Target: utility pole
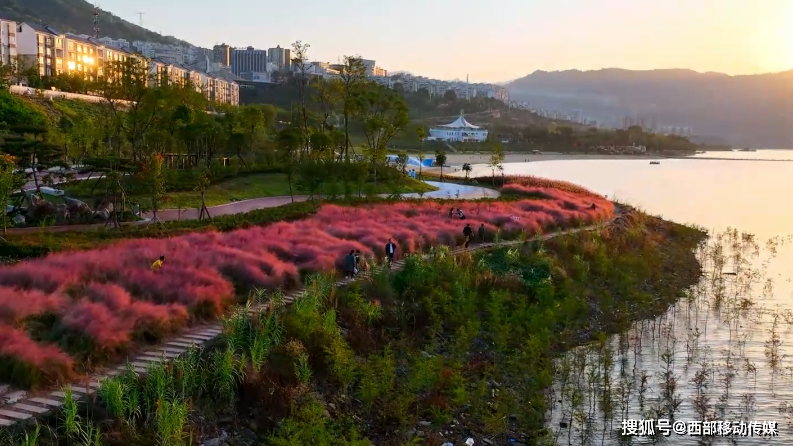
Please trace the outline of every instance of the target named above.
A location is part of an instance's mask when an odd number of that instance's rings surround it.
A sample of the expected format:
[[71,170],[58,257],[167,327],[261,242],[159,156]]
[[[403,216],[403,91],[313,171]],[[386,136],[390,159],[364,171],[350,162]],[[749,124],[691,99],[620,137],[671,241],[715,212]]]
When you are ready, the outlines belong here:
[[139,26],[142,27],[143,27],[143,15],[146,13],[142,12],[138,12],[137,14],[139,15]]

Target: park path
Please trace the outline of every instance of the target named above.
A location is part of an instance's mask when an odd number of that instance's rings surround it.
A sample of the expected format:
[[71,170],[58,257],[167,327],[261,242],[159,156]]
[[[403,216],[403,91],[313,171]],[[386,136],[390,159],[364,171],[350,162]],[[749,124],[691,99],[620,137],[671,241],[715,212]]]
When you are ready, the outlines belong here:
[[[401,194],[405,198],[465,199],[494,198],[501,196],[498,191],[480,186],[466,185],[429,181],[424,182],[439,189],[422,194],[411,193]],[[255,210],[281,206],[292,202],[292,197],[287,196],[257,198],[209,207],[209,212],[212,217],[249,212]],[[8,228],[8,234],[19,234],[45,232],[89,231],[109,226],[105,222],[96,224],[53,226],[46,227]],[[198,219],[200,211],[196,208],[181,209],[170,209],[159,211],[157,217],[159,221],[193,220]],[[153,217],[153,213],[143,213],[143,221],[121,223],[123,226],[148,224]],[[307,201],[311,197],[307,195],[295,195],[294,202]],[[388,197],[390,194],[381,194],[380,197]]]
[[[126,363],[90,374],[66,385],[76,399],[87,400],[94,396],[103,380],[123,373],[130,364],[139,374],[145,374],[150,364],[160,361],[171,361],[195,346],[203,347],[209,344],[222,334],[222,322],[219,320],[211,323],[193,327],[155,347],[149,347],[138,353],[129,355]],[[0,384],[0,428],[31,420],[62,407],[64,399],[64,389],[30,392],[14,389],[10,386]],[[535,237],[530,241],[543,241],[564,235],[593,230],[612,224],[622,212],[618,209],[614,217],[608,221],[597,224],[550,233]],[[466,252],[489,249],[520,244],[525,242],[518,240],[506,242],[477,244],[469,248],[455,248],[452,252],[456,255]],[[284,301],[289,305],[304,294],[306,288],[302,287],[287,294]],[[404,267],[405,258],[394,262],[394,270],[398,271]],[[336,282],[337,287],[345,286],[354,281],[349,279]],[[268,303],[251,307],[251,311],[258,311],[266,308]]]

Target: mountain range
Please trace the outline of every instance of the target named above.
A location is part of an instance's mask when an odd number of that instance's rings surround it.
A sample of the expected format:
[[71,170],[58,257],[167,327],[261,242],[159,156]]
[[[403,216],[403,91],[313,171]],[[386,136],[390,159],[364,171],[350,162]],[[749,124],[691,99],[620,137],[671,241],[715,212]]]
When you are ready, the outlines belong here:
[[643,119],[661,126],[691,127],[694,134],[710,143],[726,143],[738,146],[751,146],[761,148],[793,148],[793,71],[766,74],[733,76],[710,72],[703,73],[682,69],[638,71],[619,69],[604,69],[591,71],[572,70],[551,72],[539,71],[505,84],[512,100],[528,101],[531,107],[569,112],[580,111],[584,116],[609,124],[619,124],[626,117]]
[[[39,24],[49,25],[61,32],[67,32],[90,35],[94,35],[93,15],[96,9],[93,5],[84,0],[0,0],[0,17],[19,22],[29,22]],[[98,9],[99,19],[100,37],[108,36],[115,39],[122,38],[131,42],[137,40],[149,41],[166,44],[191,45],[172,36],[164,36],[122,19],[104,10]]]

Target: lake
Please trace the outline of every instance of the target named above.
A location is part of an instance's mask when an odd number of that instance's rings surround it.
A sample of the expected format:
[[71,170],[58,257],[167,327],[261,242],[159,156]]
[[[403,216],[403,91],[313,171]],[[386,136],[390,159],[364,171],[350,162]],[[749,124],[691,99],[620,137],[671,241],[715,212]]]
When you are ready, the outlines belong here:
[[[715,420],[735,422],[772,421],[778,423],[779,437],[768,438],[674,435],[662,440],[674,445],[717,444],[793,444],[793,355],[793,250],[789,241],[793,226],[793,162],[664,159],[660,165],[650,165],[647,160],[552,161],[504,164],[504,174],[526,174],[570,181],[676,222],[696,224],[718,235],[730,227],[739,231],[700,253],[707,276],[690,294],[658,319],[635,324],[630,331],[613,337],[603,346],[585,346],[559,359],[556,387],[547,396],[553,408],[547,419],[558,444],[618,444],[624,420],[661,419],[688,422]],[[699,157],[793,159],[793,151],[762,151],[758,152],[712,152]],[[633,437],[633,444],[652,443],[652,437]],[[486,166],[474,166],[474,173],[490,174]],[[755,234],[754,241],[740,233]],[[685,424],[686,433],[697,426]]]

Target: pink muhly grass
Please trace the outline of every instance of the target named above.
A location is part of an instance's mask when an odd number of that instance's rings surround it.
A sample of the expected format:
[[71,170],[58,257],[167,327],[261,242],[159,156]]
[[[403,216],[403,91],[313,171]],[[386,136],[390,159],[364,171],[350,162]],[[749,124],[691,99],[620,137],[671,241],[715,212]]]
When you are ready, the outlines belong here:
[[19,322],[28,317],[49,313],[58,313],[66,304],[66,299],[59,295],[49,294],[36,290],[26,290],[4,287],[0,287],[0,322],[14,325]]
[[0,325],[0,356],[14,359],[18,362],[33,368],[48,380],[53,381],[59,381],[69,377],[72,373],[73,367],[73,360],[56,346],[37,343],[29,338],[24,332],[5,325]]
[[[51,311],[60,313],[64,325],[83,332],[104,349],[119,349],[134,341],[141,332],[159,334],[180,329],[189,322],[188,313],[217,316],[233,303],[235,295],[254,287],[274,288],[295,285],[304,271],[329,270],[343,266],[345,256],[352,250],[361,250],[365,256],[383,258],[386,240],[391,237],[398,246],[398,257],[437,244],[457,245],[462,239],[462,230],[467,223],[475,230],[483,223],[490,238],[500,227],[506,236],[525,230],[532,234],[573,222],[591,223],[613,215],[613,205],[602,197],[565,190],[510,184],[508,190],[541,198],[502,202],[404,202],[352,207],[325,205],[309,218],[222,233],[208,232],[193,233],[169,239],[140,239],[123,242],[96,250],[53,254],[46,257],[0,268],[0,311],[6,328],[14,320]],[[450,207],[462,209],[468,218],[463,221],[447,216]],[[149,265],[161,255],[165,256],[164,267],[152,272]],[[29,296],[19,302],[12,302],[15,295]],[[72,304],[61,297],[68,290]]]

